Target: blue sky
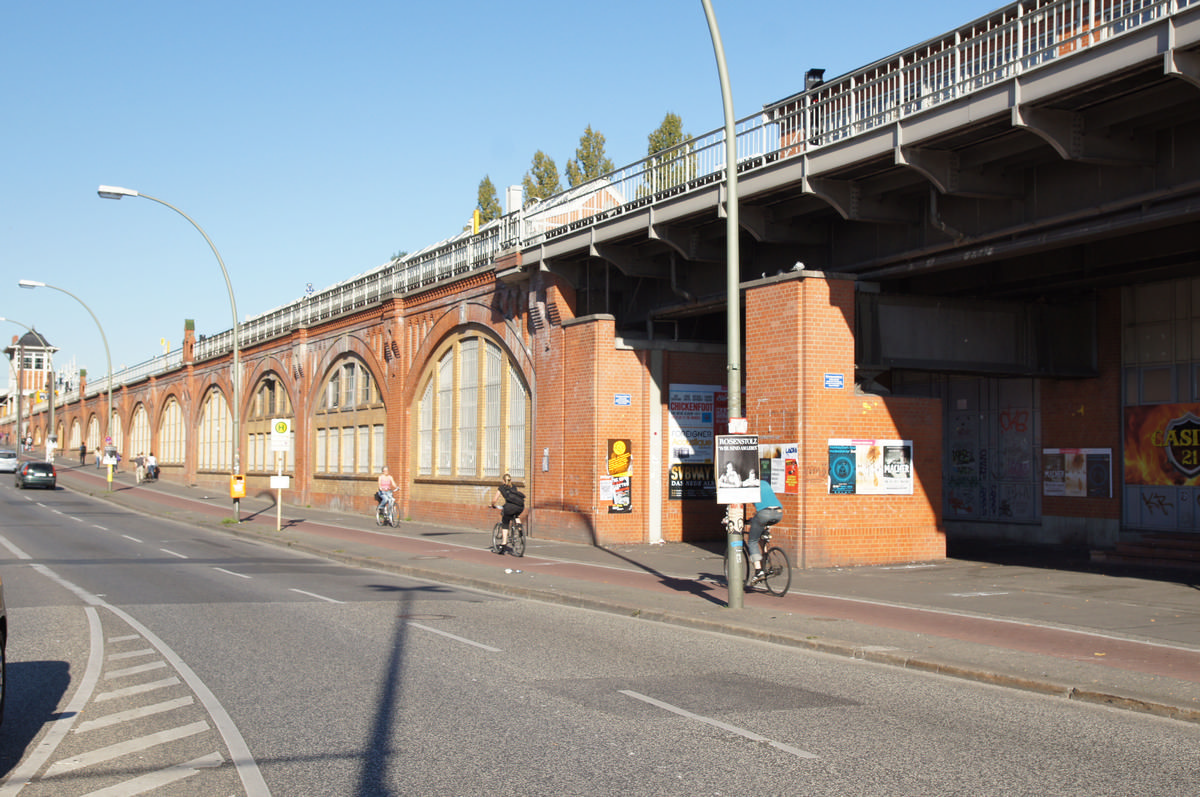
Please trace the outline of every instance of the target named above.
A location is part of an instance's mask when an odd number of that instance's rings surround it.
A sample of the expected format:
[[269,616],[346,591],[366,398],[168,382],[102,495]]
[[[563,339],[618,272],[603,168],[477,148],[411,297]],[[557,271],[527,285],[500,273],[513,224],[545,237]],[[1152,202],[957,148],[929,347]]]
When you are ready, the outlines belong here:
[[[172,203],[197,221],[214,241],[229,271],[241,318],[257,315],[301,296],[307,283],[322,288],[456,234],[469,219],[482,177],[489,176],[499,191],[520,182],[539,148],[554,158],[562,174],[588,124],[606,137],[606,152],[618,168],[646,155],[647,136],[673,111],[693,136],[723,127],[720,87],[707,23],[700,0],[639,0],[422,3],[306,0],[171,1],[42,0],[6,3],[0,16],[0,131],[6,188],[0,201],[0,315],[37,327],[59,351],[57,364],[72,360],[98,378],[108,370],[94,321],[77,302],[57,291],[18,289],[18,279],[36,279],[73,292],[96,313],[108,339],[115,371],[180,345],[185,319],[194,319],[198,334],[216,334],[232,327],[228,294],[217,261],[199,233],[171,209],[143,199],[101,200],[95,192],[100,184],[126,186]],[[962,25],[1005,4],[994,0],[835,3],[798,0],[712,0],[724,44],[737,118],[802,89],[805,70],[817,66],[832,78]],[[23,329],[1,323],[5,344]]]

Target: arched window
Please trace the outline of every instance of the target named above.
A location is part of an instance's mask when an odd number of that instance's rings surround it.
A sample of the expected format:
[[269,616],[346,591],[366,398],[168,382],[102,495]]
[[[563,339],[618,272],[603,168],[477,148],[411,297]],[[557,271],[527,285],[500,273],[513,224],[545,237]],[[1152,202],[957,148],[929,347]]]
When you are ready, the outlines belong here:
[[156,453],[156,458],[160,464],[169,464],[180,465],[184,463],[186,447],[186,426],[184,422],[182,409],[178,401],[173,396],[168,399],[163,411],[159,426],[158,443],[159,449]]
[[152,449],[150,427],[148,414],[144,404],[139,403],[134,411],[131,423],[130,440],[130,449],[128,453],[130,457],[150,453]]
[[112,440],[112,445],[116,446],[119,453],[124,456],[128,453],[122,450],[123,442],[123,426],[118,411],[114,409],[109,430],[109,435]]
[[101,440],[100,423],[97,416],[92,415],[88,422],[87,445],[90,451],[97,451],[101,445]]
[[346,357],[334,364],[328,373],[320,394],[314,420],[314,472],[319,475],[344,475],[368,477],[380,471],[385,462],[385,434],[386,408],[376,380],[363,362],[354,357]]
[[[291,401],[283,382],[276,373],[268,373],[261,378],[253,392],[245,430],[247,450],[247,460],[244,464],[245,470],[272,473],[277,470],[276,453],[271,450],[271,421],[276,418],[291,419],[293,414]],[[283,461],[277,466],[288,472],[294,471],[294,444],[284,455]]]
[[208,391],[203,403],[197,431],[197,465],[199,470],[228,471],[232,466],[232,415],[225,397],[217,387]]
[[520,370],[507,358],[499,345],[473,333],[448,342],[431,367],[417,406],[417,460],[419,476],[468,479],[494,479],[506,471],[519,479],[525,477],[528,446],[527,409],[529,398]]
[[68,446],[73,450],[78,449],[83,440],[81,433],[81,428],[78,419],[77,419],[72,422]]

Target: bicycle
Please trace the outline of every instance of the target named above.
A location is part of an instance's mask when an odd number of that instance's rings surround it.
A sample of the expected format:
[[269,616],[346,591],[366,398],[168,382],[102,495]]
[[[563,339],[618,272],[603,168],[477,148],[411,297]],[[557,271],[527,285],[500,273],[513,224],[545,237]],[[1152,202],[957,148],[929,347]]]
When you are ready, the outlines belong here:
[[[522,519],[518,516],[512,519],[508,533],[508,540],[507,547],[513,556],[522,557],[525,551],[526,543],[526,537]],[[503,538],[504,530],[502,521],[498,521],[493,528],[492,537],[492,550],[502,555],[504,551]]]
[[395,527],[397,524],[396,507],[395,500],[389,496],[380,501],[377,507],[376,522],[378,526],[385,526]]
[[[742,555],[743,571],[745,579],[745,589],[749,590],[760,584],[775,596],[782,597],[787,593],[790,587],[792,574],[790,560],[785,551],[777,546],[770,546],[771,535],[769,525],[760,535],[760,544],[763,551],[762,576],[756,579],[748,555]],[[725,578],[728,585],[728,557],[725,559]],[[744,525],[740,530],[744,536],[749,534]]]

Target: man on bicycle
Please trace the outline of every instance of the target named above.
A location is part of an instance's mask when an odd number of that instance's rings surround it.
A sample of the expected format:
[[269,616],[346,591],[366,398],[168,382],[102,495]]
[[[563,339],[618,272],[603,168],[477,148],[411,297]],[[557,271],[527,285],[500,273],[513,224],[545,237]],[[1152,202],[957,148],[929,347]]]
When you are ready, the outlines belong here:
[[748,538],[748,551],[750,559],[754,567],[753,583],[761,581],[764,574],[762,563],[763,556],[760,543],[760,538],[767,527],[777,524],[782,518],[782,507],[768,479],[762,479],[759,484],[760,499],[754,505],[756,511],[750,523]]
[[394,501],[394,497],[393,493],[396,487],[396,482],[390,474],[387,466],[384,466],[378,480],[378,499],[380,503]]
[[502,482],[497,488],[489,504],[491,508],[497,508],[498,502],[503,502],[501,523],[502,529],[500,549],[496,553],[503,553],[503,549],[508,545],[508,537],[511,521],[522,513],[524,509],[524,494],[513,484],[511,475],[506,473],[502,478]]

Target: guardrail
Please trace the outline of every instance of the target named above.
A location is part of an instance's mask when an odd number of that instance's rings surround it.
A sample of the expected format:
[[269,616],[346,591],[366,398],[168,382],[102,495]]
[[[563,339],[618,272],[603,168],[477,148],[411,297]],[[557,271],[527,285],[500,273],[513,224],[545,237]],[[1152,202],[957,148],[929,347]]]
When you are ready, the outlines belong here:
[[[735,124],[739,172],[751,171],[777,161],[800,156],[969,95],[1062,58],[1077,56],[1096,44],[1120,36],[1199,4],[1200,0],[1031,0],[1008,5],[946,34],[768,106]],[[396,294],[415,290],[487,265],[498,253],[524,247],[598,223],[604,219],[707,186],[723,177],[726,164],[723,127],[492,221],[475,234],[464,233],[250,319],[240,325],[242,347],[288,334],[296,328],[355,311]],[[232,351],[232,330],[198,339],[194,359],[204,361]],[[125,384],[149,375],[148,367],[168,370],[179,365],[155,360],[114,375],[114,384]],[[108,384],[102,379],[88,385],[88,393]]]

